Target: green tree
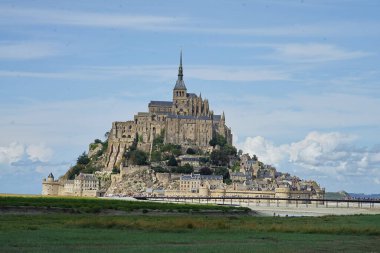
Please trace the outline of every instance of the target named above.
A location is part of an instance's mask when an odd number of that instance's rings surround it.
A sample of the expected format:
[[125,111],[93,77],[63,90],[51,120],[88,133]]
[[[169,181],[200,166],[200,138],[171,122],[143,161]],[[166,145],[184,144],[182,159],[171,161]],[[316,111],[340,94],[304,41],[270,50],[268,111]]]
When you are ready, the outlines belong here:
[[167,163],[168,166],[178,166],[178,163],[175,157],[173,156],[175,155],[171,155]]
[[115,166],[112,170],[112,174],[119,174],[120,173],[120,169],[119,169],[116,167]]
[[230,175],[228,169],[225,167],[217,167],[219,168],[215,168],[214,174],[216,175],[220,175],[223,176],[223,180],[225,181],[226,179],[230,179]]
[[158,167],[154,167],[152,168],[155,172],[160,173],[166,173],[171,172],[167,169],[159,166]]
[[161,161],[162,159],[161,152],[159,151],[153,151],[151,154],[151,161],[154,162]]
[[208,167],[202,167],[199,171],[200,174],[203,175],[212,175],[213,171]]
[[213,150],[210,156],[210,160],[213,165],[222,166],[226,166],[228,164],[229,160],[229,158],[227,154],[222,150]]
[[134,150],[127,152],[125,156],[129,163],[133,165],[146,165],[147,163],[148,155],[144,151],[136,149],[137,150]]
[[226,138],[221,135],[217,133],[216,134],[209,142],[210,146],[216,147],[214,146],[219,145],[221,147],[222,147],[227,144]]
[[89,159],[87,154],[84,152],[78,157],[77,162],[77,164],[83,165],[87,165],[90,161],[90,159]]
[[237,155],[237,150],[234,146],[227,144],[221,148],[224,152],[226,155],[235,156]]
[[173,173],[177,173],[190,174],[194,172],[194,170],[192,166],[188,164],[183,165],[185,166],[175,167],[171,168],[171,172]]
[[187,154],[193,155],[197,153],[196,150],[192,149],[193,148],[188,148],[186,151]]

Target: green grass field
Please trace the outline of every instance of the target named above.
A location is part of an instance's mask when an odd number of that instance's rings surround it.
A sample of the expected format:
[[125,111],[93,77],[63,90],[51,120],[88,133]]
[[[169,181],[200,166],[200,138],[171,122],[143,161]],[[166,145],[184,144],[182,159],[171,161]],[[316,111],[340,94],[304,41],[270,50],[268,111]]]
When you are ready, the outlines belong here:
[[[219,252],[357,252],[380,252],[380,215],[331,216],[319,217],[265,217],[242,215],[232,215],[225,211],[222,215],[209,215],[197,213],[178,212],[174,215],[149,212],[129,213],[119,216],[87,212],[35,214],[0,214],[0,252],[156,252]],[[6,205],[24,202],[9,199],[0,201],[0,208]],[[62,203],[54,206],[61,206],[70,201],[64,198],[50,198]],[[103,208],[109,209],[108,202],[100,202]],[[37,201],[35,205],[42,206],[41,202]],[[72,209],[77,209],[76,204]],[[119,205],[129,205],[125,203]]]
[[236,211],[245,212],[249,212],[249,208],[239,207],[233,207],[213,205],[181,204],[138,201],[129,201],[108,199],[90,198],[66,197],[52,197],[30,196],[11,196],[0,196],[0,207],[33,207],[56,208],[61,208],[74,213],[98,213],[104,210],[113,210],[129,212],[139,210],[155,210],[169,212],[187,212],[210,211],[232,212]]

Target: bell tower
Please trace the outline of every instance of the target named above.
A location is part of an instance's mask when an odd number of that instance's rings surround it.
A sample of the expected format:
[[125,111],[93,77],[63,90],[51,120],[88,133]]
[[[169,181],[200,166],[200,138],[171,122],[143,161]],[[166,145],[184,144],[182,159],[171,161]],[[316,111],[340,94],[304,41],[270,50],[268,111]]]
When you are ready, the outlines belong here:
[[184,82],[183,77],[182,56],[182,51],[181,49],[180,58],[180,63],[178,71],[178,78],[176,82],[175,86],[173,90],[173,105],[172,112],[177,115],[188,115],[188,109],[186,105],[187,99],[187,89]]

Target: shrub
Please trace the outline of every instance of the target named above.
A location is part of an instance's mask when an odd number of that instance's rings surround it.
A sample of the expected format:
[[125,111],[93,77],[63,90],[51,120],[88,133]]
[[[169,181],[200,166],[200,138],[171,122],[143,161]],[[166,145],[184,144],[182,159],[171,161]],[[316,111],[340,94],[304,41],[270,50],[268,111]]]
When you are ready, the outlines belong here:
[[144,151],[136,149],[137,150],[133,150],[126,153],[125,156],[129,163],[133,165],[146,165],[147,163],[148,155]]
[[178,163],[173,154],[169,159],[169,161],[167,163],[168,166],[178,166]]
[[222,175],[225,182],[228,179],[230,179],[230,175],[228,169],[224,167],[218,167],[217,169],[216,167],[214,174],[217,175]]
[[202,167],[199,171],[200,174],[203,175],[212,175],[212,173],[213,173],[211,169],[207,167]]
[[77,164],[86,165],[90,162],[90,159],[89,159],[87,154],[84,152],[78,157],[77,162]]
[[197,153],[196,150],[192,149],[193,148],[188,148],[186,151],[186,153],[192,155]]

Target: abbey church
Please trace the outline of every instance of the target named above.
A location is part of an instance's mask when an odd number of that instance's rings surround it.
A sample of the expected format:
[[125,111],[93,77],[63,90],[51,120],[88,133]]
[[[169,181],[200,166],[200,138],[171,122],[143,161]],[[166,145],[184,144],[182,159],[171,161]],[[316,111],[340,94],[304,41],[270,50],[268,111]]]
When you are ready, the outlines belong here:
[[148,112],[139,112],[134,116],[134,120],[119,122],[113,122],[111,130],[109,134],[106,167],[107,170],[112,170],[121,160],[124,153],[133,143],[137,142],[138,148],[147,152],[151,151],[153,140],[159,135],[163,135],[164,139],[164,143],[180,144],[183,148],[198,148],[207,151],[210,147],[209,142],[217,133],[226,138],[228,144],[232,144],[232,138],[231,129],[226,126],[224,113],[221,115],[217,115],[209,108],[209,101],[193,93],[188,93],[183,77],[182,56],[181,51],[180,62],[178,72],[178,78],[173,90],[173,101],[151,101],[148,105]]

